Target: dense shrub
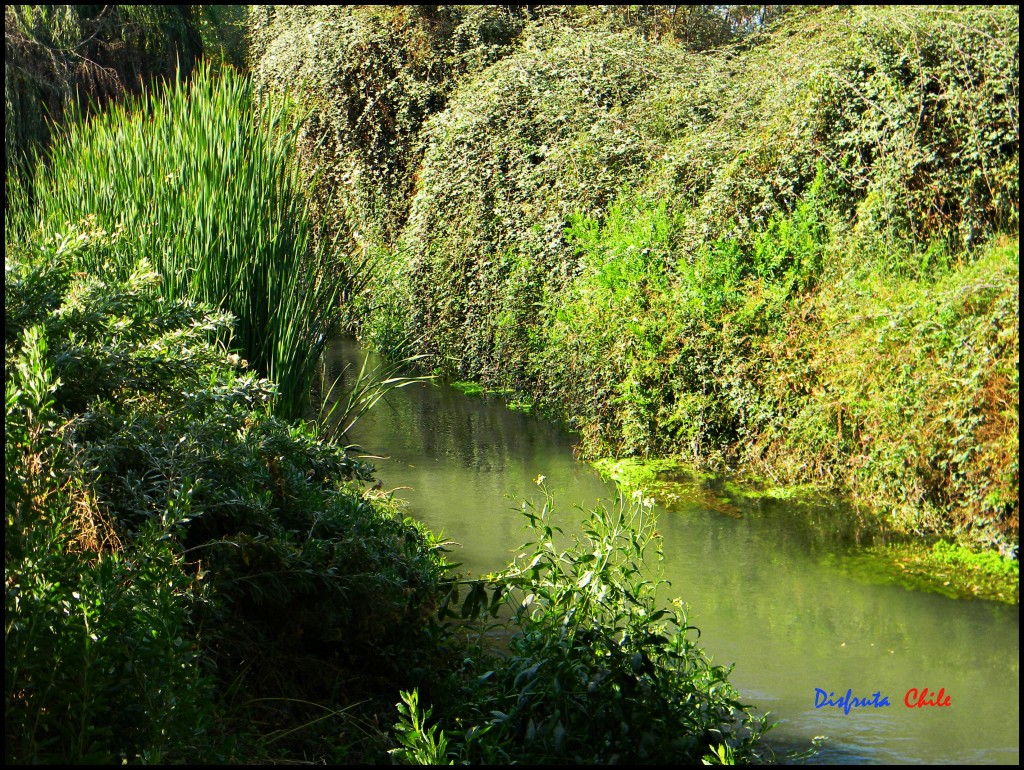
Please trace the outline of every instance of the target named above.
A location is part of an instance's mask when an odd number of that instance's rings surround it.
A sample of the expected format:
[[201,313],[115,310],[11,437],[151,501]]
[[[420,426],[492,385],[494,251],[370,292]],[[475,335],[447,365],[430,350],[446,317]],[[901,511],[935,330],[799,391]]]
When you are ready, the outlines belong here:
[[350,274],[349,297],[357,298],[368,270],[383,249],[393,249],[408,215],[426,146],[422,129],[427,118],[444,110],[453,90],[520,46],[523,30],[581,29],[600,37],[612,31],[630,30],[646,39],[675,41],[687,50],[703,50],[742,38],[782,15],[786,6],[509,6],[301,7],[255,6],[250,18],[252,70],[261,89],[295,92],[312,113],[303,133],[302,158],[326,180],[316,201],[349,251],[338,259]]
[[[424,687],[447,656],[429,623],[443,570],[429,534],[396,514],[393,503],[363,492],[371,470],[305,426],[284,424],[269,411],[274,385],[247,372],[219,342],[231,317],[187,300],[164,300],[158,290],[160,279],[142,259],[125,279],[74,270],[94,248],[106,253],[108,236],[63,239],[43,248],[8,242],[5,289],[5,365],[8,372],[5,426],[6,750],[7,761],[216,761],[288,754],[290,729],[313,721],[323,754],[365,751],[359,719],[370,720],[375,708],[389,711],[400,687]],[[280,734],[255,727],[267,721],[280,727]]]
[[[1016,543],[1018,496],[1001,492],[1016,482],[1013,435],[1016,398],[1014,315],[1002,299],[970,288],[982,281],[970,266],[976,261],[1001,274],[1015,258],[1012,246],[992,247],[1003,234],[1015,241],[1019,224],[1018,15],[1007,8],[918,9],[838,8],[789,13],[779,25],[732,48],[700,55],[643,40],[562,14],[560,23],[528,23],[511,53],[459,86],[421,129],[425,149],[407,224],[365,295],[363,334],[384,351],[425,353],[434,371],[516,393],[580,430],[586,454],[673,455],[709,468],[749,468],[784,482],[808,481],[847,488],[912,530],[958,532],[976,545]],[[844,438],[857,423],[839,415],[862,411],[864,393],[836,398],[837,381],[854,382],[874,355],[857,340],[861,315],[839,323],[851,291],[867,306],[888,303],[880,275],[922,298],[939,284],[956,296],[976,296],[970,312],[1002,342],[974,361],[979,375],[951,390],[919,388],[926,368],[951,381],[963,362],[952,355],[978,333],[956,313],[941,315],[943,353],[921,359],[908,379],[880,378],[870,404],[899,401],[909,407],[875,414],[887,428]],[[885,447],[940,412],[928,434],[937,444],[916,443],[898,458]],[[988,442],[992,455],[961,449],[942,462],[932,454],[947,443]],[[975,412],[984,403],[1006,403],[993,411]]]
[[261,89],[295,92],[312,113],[301,143],[303,156],[323,175],[325,196],[320,203],[333,213],[335,228],[354,240],[354,247],[391,246],[404,223],[416,181],[414,173],[422,155],[419,133],[424,119],[442,109],[457,78],[478,71],[505,54],[523,26],[523,14],[513,6],[397,6],[389,7],[315,6],[279,7],[257,6],[252,13],[252,71]]
[[[617,35],[594,27],[583,36],[570,29],[536,27],[518,51],[463,85],[447,110],[431,120],[426,129],[427,149],[409,221],[391,267],[394,284],[373,295],[380,319],[404,318],[409,332],[424,335],[418,349],[434,357],[432,363],[447,372],[525,387],[530,377],[524,370],[532,331],[539,323],[538,304],[546,293],[557,293],[580,268],[567,253],[563,231],[571,215],[594,215],[611,205],[621,186],[644,171],[649,152],[632,118],[637,103],[652,84],[687,78],[696,64],[667,49],[660,49],[631,35]],[[377,337],[378,319],[371,315],[370,339],[385,348],[390,340]]]
[[775,212],[791,210],[823,163],[827,187],[836,193],[831,204],[858,236],[855,250],[869,260],[891,258],[942,241],[955,251],[968,250],[996,232],[1014,231],[1018,222],[1018,117],[1013,101],[1019,79],[1017,15],[1007,8],[834,10],[796,16],[742,54],[723,56],[718,77],[705,80],[699,89],[676,89],[664,97],[669,145],[656,176],[658,190],[697,207],[681,247],[697,248],[706,238],[761,230]]
[[59,432],[67,414],[56,410],[53,395],[59,383],[43,326],[31,326],[5,347],[7,364],[13,366],[6,387],[5,450],[5,620],[5,756],[7,762],[148,760],[158,761],[203,738],[210,725],[206,701],[211,683],[197,666],[195,646],[188,633],[188,618],[197,587],[168,538],[174,516],[152,523],[136,535],[137,548],[126,552],[107,511],[75,466],[74,448],[64,446]]
[[948,531],[977,546],[998,548],[1005,556],[1014,553],[1019,536],[1019,243],[1016,237],[992,243],[972,264],[922,280],[893,282],[891,274],[881,271],[829,287],[815,300],[812,311],[820,314],[820,326],[803,344],[816,393],[797,400],[798,407],[788,425],[762,432],[761,447],[779,467],[793,466],[847,486],[860,499],[878,501],[904,529],[916,532]]

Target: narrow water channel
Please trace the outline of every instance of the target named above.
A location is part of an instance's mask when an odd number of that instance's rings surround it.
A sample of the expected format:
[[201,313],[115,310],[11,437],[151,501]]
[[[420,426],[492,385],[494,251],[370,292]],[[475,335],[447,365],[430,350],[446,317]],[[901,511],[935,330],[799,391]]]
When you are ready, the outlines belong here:
[[[990,602],[954,599],[892,585],[870,584],[843,567],[848,551],[835,527],[836,516],[779,502],[744,505],[736,517],[697,503],[671,511],[660,510],[657,528],[664,537],[666,578],[691,609],[690,621],[701,629],[703,647],[718,665],[736,664],[731,679],[744,698],[780,723],[768,736],[781,747],[806,747],[814,736],[828,736],[813,763],[1019,764],[1019,607]],[[475,575],[503,567],[526,537],[516,498],[539,496],[533,479],[543,474],[567,523],[583,516],[575,507],[612,499],[616,493],[591,467],[574,459],[571,435],[538,418],[510,411],[497,399],[469,398],[446,386],[413,386],[394,391],[358,422],[349,437],[368,454],[386,456],[373,461],[384,486],[409,503],[408,513],[460,544],[451,555]],[[848,713],[837,707],[814,707],[818,688],[839,697],[851,689],[855,697],[871,698],[878,691],[892,705],[854,709]],[[339,340],[332,351],[332,367],[358,372],[362,354],[353,340]],[[905,698],[911,688],[949,695],[949,707],[906,707]]]

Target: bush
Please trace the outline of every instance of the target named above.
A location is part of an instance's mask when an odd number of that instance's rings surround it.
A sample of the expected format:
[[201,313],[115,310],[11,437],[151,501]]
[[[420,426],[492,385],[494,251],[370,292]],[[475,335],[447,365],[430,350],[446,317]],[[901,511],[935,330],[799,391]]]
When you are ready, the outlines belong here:
[[644,171],[648,152],[632,119],[636,104],[653,84],[686,77],[694,64],[632,36],[611,34],[598,28],[585,31],[534,27],[516,51],[461,87],[445,112],[434,117],[425,128],[427,147],[416,196],[391,275],[398,285],[376,289],[373,300],[393,315],[403,312],[405,329],[422,338],[418,349],[432,357],[431,364],[454,376],[479,378],[494,389],[530,387],[536,376],[528,364],[534,334],[543,324],[538,308],[546,293],[557,293],[581,268],[567,253],[563,231],[571,215],[595,216],[612,203],[626,180]]
[[330,196],[321,196],[318,203],[330,214],[336,231],[349,239],[355,249],[391,247],[405,222],[416,181],[416,171],[422,156],[421,125],[431,115],[443,109],[456,79],[477,72],[504,55],[523,27],[522,13],[513,6],[304,7],[262,7],[252,11],[252,70],[260,89],[295,93],[312,112],[301,141],[304,160],[322,174]]
[[972,264],[926,279],[895,282],[884,272],[840,283],[820,296],[815,309],[821,316],[819,331],[805,343],[817,396],[799,400],[799,409],[785,428],[766,431],[778,455],[777,464],[800,463],[835,474],[860,499],[874,502],[904,529],[918,533],[944,533],[977,547],[1011,554],[1019,540],[1019,373],[1019,244],[1016,238],[994,242]]
[[751,716],[728,682],[729,670],[712,664],[696,644],[697,630],[689,625],[681,601],[675,600],[669,609],[657,609],[656,595],[663,582],[646,560],[653,545],[662,557],[650,510],[638,501],[594,510],[582,524],[582,534],[564,551],[556,545],[561,531],[554,523],[552,500],[547,494],[541,510],[522,504],[535,538],[507,571],[490,578],[495,587],[489,600],[483,583],[475,584],[466,598],[461,615],[473,614],[489,602],[492,612],[499,603],[508,609],[496,635],[508,639],[509,652],[484,655],[475,663],[476,685],[433,726],[425,727],[432,712],[420,713],[417,694],[404,694],[397,729],[401,746],[391,752],[400,762],[437,764],[450,760],[491,763],[694,763],[716,757],[748,762],[768,758],[761,740],[766,723]]
[[[126,276],[84,274],[77,265],[99,263],[112,247],[109,235],[58,239],[49,249],[9,240],[5,284],[5,362],[9,376],[5,422],[6,744],[8,761],[229,761],[297,750],[286,738],[302,726],[323,754],[368,752],[383,738],[360,727],[378,709],[389,708],[399,687],[425,686],[450,654],[430,622],[444,569],[432,537],[362,486],[372,471],[305,425],[284,423],[269,412],[275,386],[251,373],[222,344],[231,316],[185,299],[165,300],[159,294],[160,278],[143,259]],[[267,736],[264,719],[282,728]]]
[[[106,372],[116,393],[143,368],[160,371],[160,350],[136,349],[135,360],[121,371],[111,371],[131,343],[126,340],[101,360],[90,384],[76,382],[77,355],[101,327],[66,323],[76,300],[88,295],[94,318],[117,322],[120,298],[89,291],[71,276],[63,249],[36,258],[33,265],[9,261],[17,244],[9,242],[5,295],[7,388],[6,415],[5,567],[7,632],[5,647],[7,761],[159,761],[192,750],[211,726],[208,704],[211,682],[196,662],[198,654],[189,621],[191,609],[203,591],[172,542],[184,513],[172,505],[161,515],[138,523],[130,538],[90,476],[97,472],[86,460],[82,443],[73,439],[77,414],[67,407]],[[128,292],[139,289],[148,277],[144,270],[129,280]],[[166,332],[178,331],[169,317]]]

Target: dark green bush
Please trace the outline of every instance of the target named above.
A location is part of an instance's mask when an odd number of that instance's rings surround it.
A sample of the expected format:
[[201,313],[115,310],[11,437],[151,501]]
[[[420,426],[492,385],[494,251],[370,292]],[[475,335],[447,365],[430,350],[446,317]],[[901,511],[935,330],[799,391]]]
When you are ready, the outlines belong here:
[[[195,749],[210,726],[208,699],[212,682],[196,664],[198,653],[189,622],[193,604],[203,593],[171,539],[181,522],[181,511],[169,505],[164,514],[141,523],[132,534],[133,548],[123,547],[128,536],[90,478],[95,471],[83,458],[83,445],[73,438],[76,412],[67,408],[68,384],[76,388],[74,358],[67,348],[96,335],[96,329],[63,327],[64,300],[77,290],[63,252],[47,255],[27,270],[8,253],[5,293],[5,364],[8,372],[5,429],[5,565],[7,634],[5,642],[6,752],[7,761],[160,761]],[[113,351],[100,368],[113,380],[132,375],[114,371],[122,354]],[[106,319],[118,322],[117,298]],[[146,365],[149,352],[144,345],[139,365]],[[142,274],[128,290],[138,289]]]
[[[6,752],[7,761],[226,761],[242,757],[288,756],[291,730],[312,723],[324,756],[343,749],[358,755],[374,745],[363,726],[376,709],[389,709],[399,687],[425,686],[448,654],[431,621],[443,572],[440,557],[426,531],[398,515],[392,502],[363,489],[371,469],[318,437],[312,426],[285,424],[269,412],[275,386],[253,375],[221,344],[231,317],[187,300],[163,300],[157,274],[142,260],[124,279],[74,270],[110,252],[110,236],[94,234],[92,239],[60,239],[48,250],[9,241],[5,290],[7,405],[5,422]],[[279,725],[280,734],[255,726],[266,721]]]

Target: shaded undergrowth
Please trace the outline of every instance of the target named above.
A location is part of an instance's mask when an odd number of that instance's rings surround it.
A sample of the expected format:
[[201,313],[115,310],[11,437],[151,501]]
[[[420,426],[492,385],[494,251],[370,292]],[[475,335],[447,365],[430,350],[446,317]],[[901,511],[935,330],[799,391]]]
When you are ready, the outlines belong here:
[[75,240],[47,250],[9,241],[5,291],[6,434],[5,615],[6,758],[14,762],[221,761],[300,756],[320,737],[319,751],[335,760],[370,757],[388,744],[385,731],[365,727],[391,711],[399,686],[422,686],[446,664],[446,648],[428,622],[444,571],[430,534],[397,514],[394,504],[363,490],[372,470],[302,424],[283,423],[271,410],[274,385],[244,369],[217,339],[231,323],[229,315],[186,299],[162,300],[158,274],[142,259],[126,278],[89,276],[76,269],[82,251],[96,245]]

